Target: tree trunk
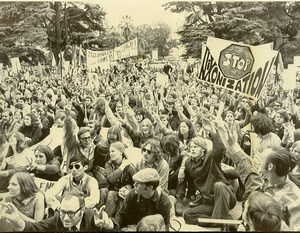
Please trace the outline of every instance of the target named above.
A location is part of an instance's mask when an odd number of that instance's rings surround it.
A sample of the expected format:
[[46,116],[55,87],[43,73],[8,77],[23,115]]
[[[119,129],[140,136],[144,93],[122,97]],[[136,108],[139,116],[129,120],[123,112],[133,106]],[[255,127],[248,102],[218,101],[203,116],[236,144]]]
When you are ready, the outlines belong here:
[[59,56],[61,48],[62,41],[61,28],[61,19],[60,4],[61,4],[60,2],[56,2],[54,3],[55,17],[55,45],[53,49],[53,53],[56,60],[56,63],[58,66],[60,57]]

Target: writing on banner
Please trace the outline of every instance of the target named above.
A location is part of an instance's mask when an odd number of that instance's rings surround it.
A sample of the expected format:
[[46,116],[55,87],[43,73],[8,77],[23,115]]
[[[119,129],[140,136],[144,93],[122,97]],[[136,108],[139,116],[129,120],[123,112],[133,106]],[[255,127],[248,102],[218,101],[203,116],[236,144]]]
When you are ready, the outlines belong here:
[[87,50],[87,55],[86,53],[87,59],[87,66],[89,69],[93,69],[98,67],[99,66],[103,69],[111,68],[110,67],[110,62],[138,55],[138,43],[137,38],[134,39],[129,41],[111,50],[101,51],[97,51]]
[[35,183],[42,192],[46,192],[49,189],[53,187],[56,182],[55,181],[51,181],[35,177],[34,180]]
[[258,54],[258,50],[264,48],[258,46],[254,49],[255,46],[248,46],[231,43],[233,44],[226,44],[223,46],[219,46],[218,51],[214,48],[212,49],[208,46],[204,46],[202,52],[202,62],[199,74],[199,79],[201,80],[242,94],[249,95],[257,99],[259,97],[272,69],[277,56],[279,52],[269,49],[271,55],[263,61],[262,60],[256,61],[257,56],[259,56],[265,51],[260,51],[259,55]]

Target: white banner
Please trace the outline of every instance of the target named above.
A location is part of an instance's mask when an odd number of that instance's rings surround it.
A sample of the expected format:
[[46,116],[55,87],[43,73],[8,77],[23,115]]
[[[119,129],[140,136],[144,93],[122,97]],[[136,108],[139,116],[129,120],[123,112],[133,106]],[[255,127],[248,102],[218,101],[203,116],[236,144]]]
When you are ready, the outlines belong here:
[[[278,55],[278,51],[272,50],[270,44],[255,46],[251,46],[226,40],[210,37],[209,36],[206,45],[202,47],[202,62],[199,74],[199,79],[206,82],[226,88],[226,89],[251,96],[256,99],[259,97],[272,69]],[[260,55],[264,53],[264,57]]]
[[52,188],[55,183],[56,183],[55,181],[51,181],[35,177],[34,176],[34,181],[40,190],[45,193],[48,189]]
[[158,60],[158,50],[153,50],[152,53],[152,61],[154,61]]
[[100,51],[98,51],[86,50],[87,64],[88,70],[94,70],[94,69],[99,67],[99,65],[101,69],[109,69],[110,67],[110,62],[138,55],[138,43],[137,38],[134,39],[129,41],[119,46],[112,50]]

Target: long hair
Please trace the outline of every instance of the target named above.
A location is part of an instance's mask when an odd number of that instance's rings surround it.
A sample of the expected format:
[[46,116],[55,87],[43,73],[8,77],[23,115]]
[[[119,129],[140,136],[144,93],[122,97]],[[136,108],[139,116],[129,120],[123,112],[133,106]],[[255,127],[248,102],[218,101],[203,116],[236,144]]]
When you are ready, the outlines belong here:
[[44,154],[45,154],[46,159],[46,163],[48,163],[53,160],[54,156],[53,152],[49,146],[45,145],[39,145],[34,151],[34,152],[39,151]]
[[13,133],[9,133],[7,137],[8,139],[13,136],[17,137],[16,138],[17,143],[16,144],[16,149],[17,153],[21,153],[24,149],[28,147],[25,136],[23,136],[25,135],[19,132],[11,132]]
[[163,152],[170,155],[172,157],[174,157],[178,155],[179,153],[179,148],[180,144],[177,136],[171,134],[169,135],[164,136],[161,142],[161,147]]
[[259,113],[257,116],[252,116],[250,122],[251,120],[251,123],[254,128],[255,133],[263,135],[266,135],[271,132],[274,132],[275,127],[274,126],[272,121],[269,117],[264,114]]
[[151,121],[147,118],[145,118],[141,123],[141,124],[146,123],[147,127],[148,125],[149,133],[149,137],[154,137],[155,136],[154,133],[154,129]]
[[154,157],[158,160],[162,159],[162,150],[160,144],[161,143],[157,140],[152,138],[150,139],[149,139],[143,144],[141,148],[143,148],[147,146],[148,145],[150,145],[152,153],[153,153]]
[[[115,125],[111,126],[108,130],[107,135],[111,134],[116,135],[117,135],[117,141],[121,141],[122,142],[121,128],[119,126]],[[108,137],[107,139],[109,143],[111,143]]]
[[186,124],[188,127],[189,128],[188,133],[188,139],[190,139],[196,136],[194,127],[191,121],[187,119],[185,119],[181,121],[179,126],[178,129],[178,137],[180,141],[183,141],[184,138],[182,133],[180,131],[180,127],[181,123],[184,123],[182,122],[186,123]]
[[20,192],[22,196],[26,198],[34,196],[36,193],[40,192],[39,188],[37,186],[34,181],[32,176],[28,173],[22,172],[16,172],[11,178],[15,177],[20,187]]

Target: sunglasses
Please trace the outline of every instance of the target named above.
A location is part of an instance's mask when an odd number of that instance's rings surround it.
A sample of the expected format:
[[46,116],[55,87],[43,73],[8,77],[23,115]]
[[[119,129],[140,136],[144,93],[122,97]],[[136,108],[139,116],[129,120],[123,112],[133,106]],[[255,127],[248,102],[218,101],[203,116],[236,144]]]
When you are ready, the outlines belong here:
[[69,165],[69,169],[72,170],[73,168],[74,166],[75,168],[76,169],[78,170],[81,166],[80,164],[71,165],[73,164]]
[[70,211],[65,211],[61,209],[60,212],[61,217],[64,218],[66,214],[70,217],[68,218],[74,218],[75,214],[81,209],[84,207],[80,207],[79,209],[74,212]]
[[148,152],[146,153],[150,155],[151,153],[152,155],[152,151],[145,148],[142,148],[142,151],[143,153]]

